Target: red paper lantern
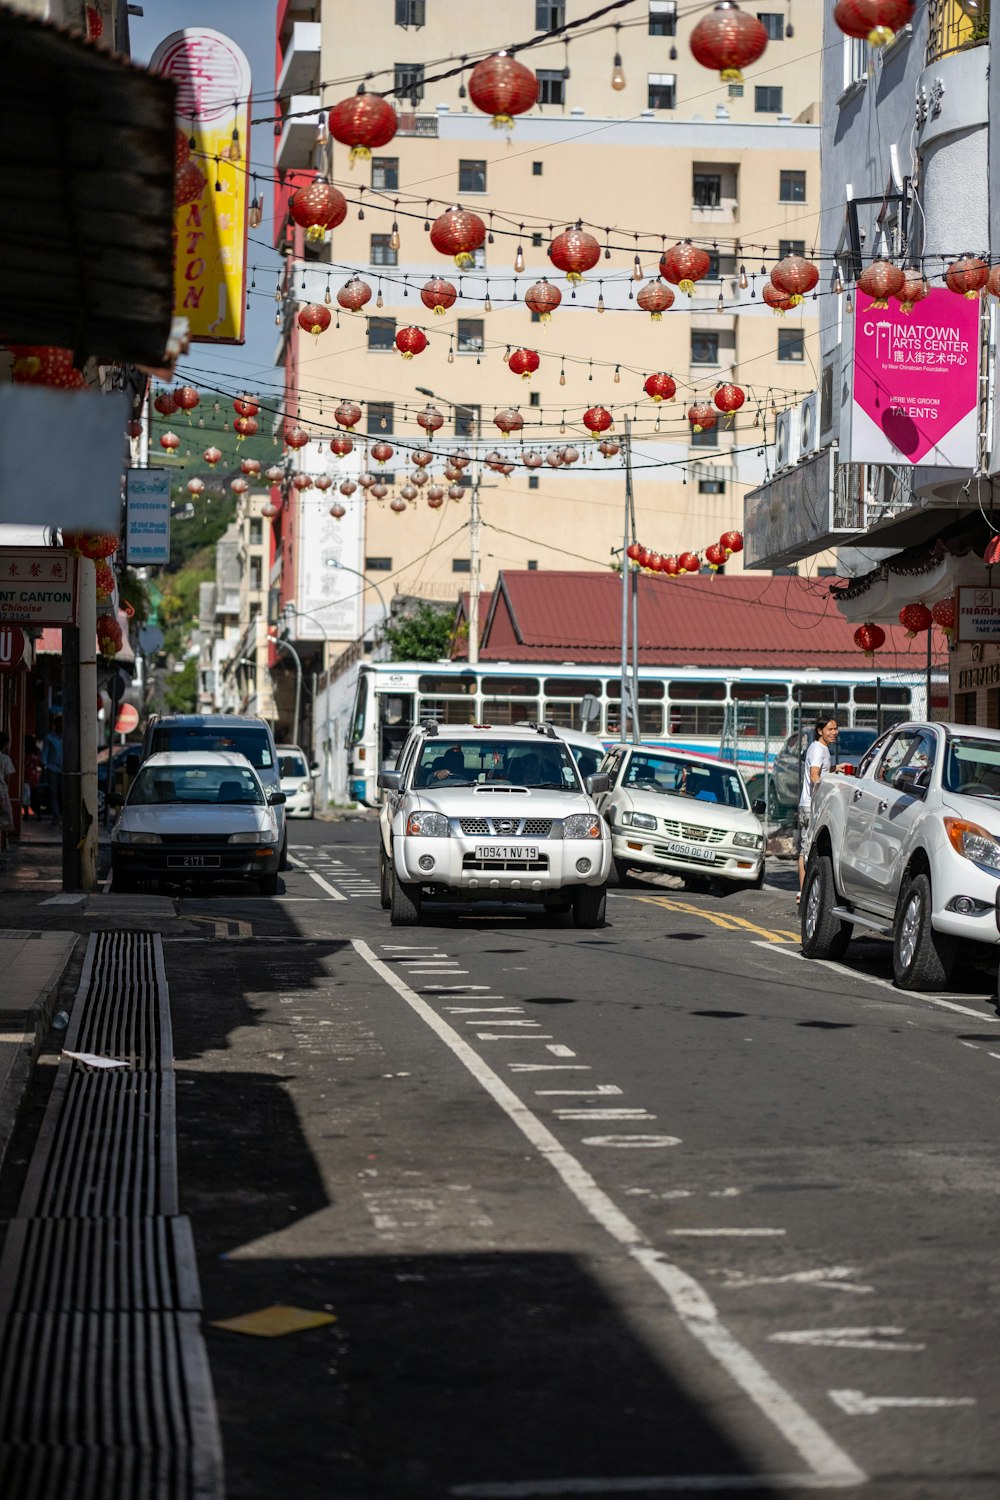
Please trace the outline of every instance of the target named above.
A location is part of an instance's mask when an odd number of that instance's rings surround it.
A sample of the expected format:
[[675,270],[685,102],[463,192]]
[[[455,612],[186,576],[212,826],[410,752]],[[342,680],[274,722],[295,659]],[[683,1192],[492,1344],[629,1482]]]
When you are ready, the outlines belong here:
[[358,486],[353,480],[345,479],[339,486],[339,492],[349,498],[355,492]]
[[459,269],[467,269],[474,264],[474,251],[484,245],[486,234],[485,224],[479,216],[458,206],[454,206],[442,213],[434,222],[430,231],[431,244],[441,253],[452,256]]
[[289,202],[289,215],[295,223],[306,230],[306,238],[311,241],[322,240],[327,230],[335,227],[345,220],[347,212],[347,202],[342,193],[322,178],[318,178],[312,182],[296,190]]
[[239,416],[234,419],[233,427],[237,435],[238,441],[254,435],[259,431],[259,425],[256,418],[251,416]]
[[[928,295],[928,285],[920,269],[915,267],[908,267],[903,270],[904,282],[892,295],[898,299],[901,311],[907,314],[911,313],[914,305]],[[995,294],[1000,295],[1000,290]]]
[[700,559],[696,553],[689,551],[685,551],[678,556],[677,562],[679,574],[692,573],[696,573],[700,571],[701,564]]
[[129,438],[134,440],[139,438],[142,434],[143,428],[143,423],[137,419],[132,419],[126,423],[126,433]]
[[923,603],[912,603],[904,606],[899,613],[899,622],[906,630],[908,638],[913,639],[919,634],[930,629],[933,619],[931,612]]
[[486,457],[485,462],[488,468],[495,472],[503,472],[504,464],[504,460],[501,454],[497,451],[493,449]]
[[260,476],[261,470],[261,465],[259,460],[251,458],[244,458],[241,462],[241,471],[246,475],[256,478]]
[[536,74],[504,51],[479,61],[471,71],[468,84],[468,94],[476,108],[491,116],[493,128],[511,128],[514,123],[513,117],[530,110],[537,101],[538,83]]
[[457,298],[457,291],[454,285],[445,279],[435,277],[427,281],[422,288],[420,294],[422,303],[434,312],[435,316],[443,316],[445,312],[453,306]]
[[819,278],[819,270],[817,266],[802,256],[792,254],[785,257],[774,267],[770,274],[770,281],[778,290],[787,294],[790,298],[793,305],[797,305],[803,301],[805,295],[817,285]]
[[159,441],[161,447],[168,453],[176,453],[180,446],[180,438],[172,432],[168,431],[160,436]]
[[701,19],[691,33],[689,44],[696,61],[705,68],[718,71],[722,82],[740,83],[744,81],[741,69],[757,61],[766,50],[768,39],[767,29],[759,20],[746,14],[731,0],[722,0],[710,13]]
[[10,350],[14,357],[12,376],[15,383],[46,386],[51,388],[76,390],[86,387],[86,382],[81,372],[74,367],[72,350],[58,346],[38,346],[10,345]]
[[313,482],[311,476],[301,472],[294,475],[291,482],[297,492],[302,493],[312,488]]
[[953,597],[948,597],[935,603],[931,610],[934,622],[938,624],[946,638],[950,638],[954,632],[955,624],[955,607]]
[[321,304],[309,303],[298,313],[297,322],[301,329],[317,337],[331,325],[331,314],[328,308]]
[[694,284],[708,273],[712,264],[709,254],[692,243],[688,238],[679,242],[661,256],[659,265],[660,275],[667,281],[677,285],[681,291],[688,295],[693,292]]
[[598,450],[606,460],[616,456],[620,451],[620,445],[616,439],[610,438],[605,438],[598,445]]
[[199,405],[200,399],[198,391],[191,386],[186,385],[179,388],[174,395],[177,408],[186,411],[190,411]]
[[626,555],[630,560],[638,562],[643,551],[642,546],[637,542],[632,542],[626,549]]
[[984,552],[984,561],[989,569],[997,565],[1000,560],[1000,536],[995,535],[991,539]]
[[713,400],[720,411],[732,417],[734,413],[742,407],[746,399],[744,391],[738,386],[730,383],[725,383],[716,390]]
[[117,533],[97,533],[68,531],[64,529],[62,533],[63,546],[73,552],[96,561],[106,559],[114,554],[119,544],[119,537]]
[[155,410],[163,416],[168,416],[174,414],[177,409],[177,405],[173,395],[167,391],[162,391],[154,398],[153,405]]
[[687,416],[693,432],[697,433],[714,428],[717,424],[718,418],[715,411],[708,403],[698,402],[688,408]]
[[231,491],[238,495],[245,494],[249,488],[248,482],[245,478],[237,476],[231,481],[230,486]]
[[371,449],[371,457],[377,462],[384,465],[393,455],[393,449],[391,445],[384,441],[379,441],[374,444]]
[[174,207],[184,206],[200,199],[207,186],[207,179],[198,164],[190,158],[181,166],[175,170],[174,183]]
[[285,474],[285,470],[281,465],[275,464],[269,467],[265,473],[265,477],[273,484],[279,484],[284,480]]
[[328,475],[323,474],[314,478],[314,487],[324,494],[327,490],[331,488],[333,484],[333,479]]
[[676,384],[672,377],[664,372],[657,372],[647,377],[643,387],[646,393],[656,403],[672,399],[676,391]]
[[583,274],[598,263],[601,253],[600,246],[596,238],[579,226],[569,228],[555,238],[549,248],[549,257],[556,268],[564,272],[568,281],[573,282],[582,280]]
[[562,466],[563,462],[563,456],[561,448],[547,451],[545,456],[545,460],[548,465],[553,468]]
[[582,417],[583,425],[594,435],[605,432],[613,427],[613,417],[611,412],[601,406],[595,406],[587,410]]
[[712,543],[706,549],[705,558],[712,572],[717,571],[724,566],[726,559],[724,551],[719,543]]
[[675,554],[664,557],[662,570],[667,576],[676,577],[680,571],[679,560]]
[[259,411],[259,403],[254,399],[247,395],[241,395],[234,400],[233,405],[233,409],[238,416],[245,417],[256,417]]
[[346,508],[339,502],[335,502],[329,509],[329,513],[336,521],[342,519],[346,513]]
[[433,460],[433,454],[427,450],[417,449],[411,455],[412,461],[420,468],[424,468],[430,464]]
[[333,106],[328,117],[328,127],[330,134],[338,143],[350,147],[350,163],[352,167],[358,158],[370,159],[372,149],[387,145],[394,137],[398,127],[397,115],[391,104],[380,96],[366,93],[362,85],[357,93]]
[[119,622],[111,615],[106,614],[98,617],[96,625],[96,633],[99,650],[101,655],[106,658],[113,658],[123,647],[123,633]]
[[309,433],[295,423],[286,421],[284,432],[284,442],[287,447],[297,450],[307,445],[310,440]]
[[874,659],[874,653],[884,645],[886,637],[885,632],[880,626],[872,623],[867,623],[860,626],[854,633],[853,639],[858,648],[863,651],[868,659]]
[[205,485],[203,481],[197,477],[192,477],[187,483],[186,488],[191,495],[196,497],[204,491]]
[[741,533],[733,529],[722,534],[719,540],[722,548],[727,557],[732,554],[741,552],[743,549],[743,537]]
[[417,415],[416,420],[418,425],[427,433],[429,438],[433,438],[433,434],[444,425],[444,415],[435,407],[429,403]]
[[402,514],[406,509],[406,502],[396,496],[390,503],[390,509],[397,514]]
[[674,293],[659,279],[655,279],[648,282],[638,293],[636,299],[639,308],[649,313],[652,321],[661,321],[663,312],[669,309],[675,301]]
[[345,457],[353,451],[354,444],[352,438],[346,435],[338,435],[333,438],[330,443],[330,449],[333,454],[339,458]]
[[351,312],[356,312],[366,305],[372,297],[372,288],[358,277],[352,277],[337,291],[337,302],[344,309]]
[[454,483],[449,486],[447,492],[448,498],[455,502],[461,501],[464,493],[464,487],[458,483]]
[[951,290],[971,300],[977,298],[981,289],[987,284],[991,270],[984,261],[977,257],[966,256],[961,258],[950,265],[945,275],[945,284]]
[[580,455],[578,449],[571,445],[567,445],[561,451],[563,464],[567,466],[571,465],[579,460]]
[[402,486],[400,493],[402,498],[408,502],[415,502],[419,492],[417,488],[411,483]]
[[994,297],[1000,298],[1000,262],[990,267],[989,274],[986,285],[986,290]]
[[845,35],[858,39],[867,39],[875,48],[889,44],[899,29],[912,21],[915,10],[915,0],[840,0],[833,10],[834,21]]
[[897,294],[904,285],[906,278],[902,270],[883,258],[879,258],[869,265],[858,279],[858,288],[873,298],[872,308],[888,308],[888,296]]
[[272,520],[280,514],[283,502],[279,499],[269,499],[261,505],[261,513],[267,519]]
[[552,313],[561,302],[562,295],[558,288],[551,284],[546,278],[542,278],[525,293],[524,300],[529,311],[538,315],[540,321],[544,323],[550,320]]
[[419,468],[412,474],[412,483],[421,487],[427,484],[430,477],[423,468]]
[[98,601],[105,601],[113,595],[115,588],[115,577],[113,569],[107,561],[102,560],[95,563],[95,585]]
[[511,353],[507,360],[508,367],[515,375],[520,375],[522,379],[529,379],[532,373],[539,368],[540,360],[537,352],[524,348],[518,348]]
[[341,401],[334,411],[334,420],[341,426],[349,430],[353,429],[361,419],[362,409],[353,401]]
[[762,296],[765,303],[779,316],[792,309],[795,305],[791,297],[768,281],[763,287]]
[[523,429],[524,420],[520,412],[515,408],[508,407],[497,412],[494,418],[494,423],[505,435]]
[[525,467],[530,470],[534,470],[542,466],[544,460],[541,454],[533,449],[528,449],[522,455],[522,461]]
[[427,503],[430,508],[437,509],[441,507],[443,503],[445,495],[445,491],[441,486],[433,485],[428,488],[427,495]]
[[422,330],[414,326],[407,326],[398,330],[395,337],[395,345],[404,359],[411,359],[426,349],[428,341]]
[[222,454],[220,450],[213,446],[209,446],[203,453],[203,458],[210,468],[214,468],[217,463],[221,460]]

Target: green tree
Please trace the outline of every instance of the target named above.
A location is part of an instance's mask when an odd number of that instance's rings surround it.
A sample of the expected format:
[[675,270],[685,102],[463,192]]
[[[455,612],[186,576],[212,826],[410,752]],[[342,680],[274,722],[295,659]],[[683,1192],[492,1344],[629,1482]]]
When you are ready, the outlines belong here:
[[176,713],[193,713],[196,709],[198,657],[191,657],[186,659],[180,671],[169,674],[164,685],[163,700],[168,711]]
[[392,660],[432,661],[450,656],[454,635],[455,606],[436,606],[422,601],[408,612],[385,626],[382,635],[389,646]]

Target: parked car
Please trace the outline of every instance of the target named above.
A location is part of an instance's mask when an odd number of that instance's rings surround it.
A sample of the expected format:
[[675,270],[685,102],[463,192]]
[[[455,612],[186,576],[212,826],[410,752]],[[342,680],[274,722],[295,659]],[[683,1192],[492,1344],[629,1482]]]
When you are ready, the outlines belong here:
[[263,895],[276,894],[280,836],[276,812],[285,799],[280,789],[266,789],[256,771],[241,753],[195,751],[153,754],[143,763],[125,798],[109,793],[110,805],[122,807],[111,833],[113,890],[128,890],[141,879],[170,880],[206,879],[255,881]]
[[[276,747],[271,728],[264,719],[252,716],[218,715],[176,715],[151,715],[145,729],[141,757],[137,756],[130,767],[137,770],[139,760],[161,752],[206,751],[241,753],[254,768],[267,790],[281,790]],[[283,806],[276,807],[279,829],[281,870],[287,869],[287,834]]]
[[396,926],[420,922],[424,899],[537,901],[553,912],[571,911],[576,927],[603,925],[611,842],[592,795],[608,783],[599,774],[583,780],[566,744],[549,726],[463,727],[428,724],[411,731],[394,770],[379,773],[379,787],[386,793],[380,813],[382,900]]
[[811,844],[800,909],[803,953],[810,958],[840,958],[857,927],[891,938],[895,981],[902,989],[940,989],[949,978],[961,939],[996,949],[999,941],[996,919],[1000,877],[1000,731],[956,724],[915,722],[893,726],[867,753],[853,778],[833,772],[822,778],[813,799]]
[[277,749],[278,767],[281,789],[286,793],[285,817],[313,818],[314,814],[315,795],[314,780],[316,773],[311,771],[303,751],[298,746],[278,745]]
[[110,786],[114,789],[119,773],[134,763],[134,755],[137,747],[133,745],[124,745],[114,749],[110,756],[105,753],[104,758],[99,760],[97,766],[97,800],[99,817],[104,818],[106,806],[106,799],[109,786],[109,762],[111,767]]
[[[773,762],[771,784],[773,790],[772,811],[795,809],[799,801],[805,754],[814,737],[814,729],[810,726],[789,737]],[[874,729],[846,728],[840,730],[834,744],[830,749],[832,763],[856,768],[878,736]]]
[[655,746],[625,744],[611,749],[600,768],[608,777],[609,789],[597,797],[598,806],[610,828],[613,858],[608,884],[621,886],[631,868],[677,873],[696,888],[711,882],[760,887],[764,872],[764,831],[757,813],[764,811],[762,802],[752,807],[740,771],[727,762],[660,749]]

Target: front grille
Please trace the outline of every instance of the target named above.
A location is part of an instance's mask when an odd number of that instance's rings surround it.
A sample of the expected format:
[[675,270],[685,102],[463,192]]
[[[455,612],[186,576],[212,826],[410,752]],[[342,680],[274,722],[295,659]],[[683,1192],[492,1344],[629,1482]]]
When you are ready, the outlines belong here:
[[228,845],[228,836],[224,834],[161,834],[161,844],[168,846],[188,846],[224,848]]
[[543,873],[548,871],[549,863],[548,858],[543,856],[535,860],[478,860],[473,853],[463,856],[463,871],[483,872]]
[[672,838],[681,838],[691,842],[709,845],[723,842],[728,832],[721,828],[711,828],[665,819],[663,823],[663,828],[666,835]]
[[530,818],[525,820],[522,831],[524,836],[544,838],[551,836],[552,824],[552,819]]
[[490,820],[479,818],[462,818],[460,824],[462,834],[468,836],[491,836],[507,838],[522,837],[547,838],[552,835],[553,819],[529,818],[524,820],[513,818],[495,818]]
[[488,820],[480,818],[462,818],[460,824],[462,833],[469,836],[482,835],[489,835],[490,829]]

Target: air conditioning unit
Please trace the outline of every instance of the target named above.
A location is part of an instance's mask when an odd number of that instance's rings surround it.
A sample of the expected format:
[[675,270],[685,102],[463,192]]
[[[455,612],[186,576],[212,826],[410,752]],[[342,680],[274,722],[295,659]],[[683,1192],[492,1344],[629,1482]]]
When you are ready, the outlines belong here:
[[796,464],[799,458],[801,409],[796,407],[777,414],[776,421],[775,448],[775,471],[779,472]]
[[803,400],[799,409],[799,460],[809,458],[820,449],[819,392],[813,392]]

